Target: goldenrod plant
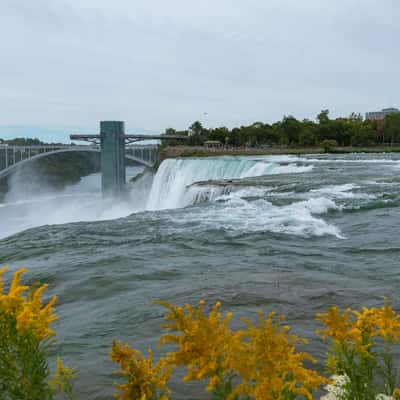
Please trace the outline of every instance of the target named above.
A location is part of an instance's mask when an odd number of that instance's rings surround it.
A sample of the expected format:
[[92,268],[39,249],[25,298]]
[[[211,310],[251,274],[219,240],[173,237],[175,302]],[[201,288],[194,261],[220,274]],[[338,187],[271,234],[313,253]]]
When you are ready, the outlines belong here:
[[245,320],[246,330],[238,332],[242,340],[238,342],[238,347],[230,353],[230,358],[233,358],[232,369],[242,382],[233,390],[234,394],[242,395],[246,398],[270,400],[279,399],[285,400],[304,399],[312,399],[314,391],[324,383],[328,380],[321,376],[315,371],[305,367],[305,362],[312,364],[317,361],[307,353],[295,351],[298,343],[308,344],[306,340],[290,333],[290,326],[282,325],[283,317],[276,318],[274,312],[265,316],[260,310],[257,325]]
[[[50,326],[57,318],[54,312],[54,305],[57,299],[53,297],[45,306],[43,303],[42,296],[48,285],[32,285],[31,287],[21,284],[21,275],[28,271],[21,269],[14,274],[9,290],[5,291],[3,283],[3,275],[7,272],[7,268],[0,268],[0,400],[49,400],[53,399],[54,391],[49,383],[50,373],[47,360],[48,347],[53,343],[54,333]],[[72,380],[72,374],[67,378]],[[57,381],[57,375],[52,381]]]
[[110,359],[118,364],[120,368],[116,373],[126,379],[127,383],[121,384],[115,384],[116,388],[116,398],[120,400],[129,400],[133,399],[144,400],[167,400],[170,392],[167,383],[170,377],[172,371],[170,367],[161,359],[157,364],[153,365],[153,356],[150,349],[148,358],[144,357],[141,352],[135,349],[131,349],[128,345],[124,345],[120,342],[113,342],[112,349],[110,355]]
[[[329,381],[316,372],[303,366],[306,360],[314,362],[313,358],[306,353],[296,352],[296,344],[306,341],[289,333],[290,328],[282,323],[282,318],[275,318],[274,314],[265,315],[260,312],[258,324],[254,325],[249,321],[245,321],[246,329],[233,332],[228,325],[233,314],[229,313],[223,316],[219,309],[221,303],[216,303],[207,315],[204,311],[205,302],[201,300],[196,308],[190,305],[182,307],[170,305],[166,302],[158,302],[169,310],[166,316],[167,322],[162,326],[169,332],[161,337],[160,344],[171,344],[177,347],[176,351],[169,352],[158,362],[164,366],[170,366],[168,377],[176,367],[185,367],[187,372],[183,379],[184,383],[192,380],[207,381],[206,391],[210,394],[210,400],[245,400],[249,399],[262,400],[277,400],[312,399],[313,391]],[[163,390],[168,383],[164,380],[154,379],[154,374],[148,372],[147,365],[143,363],[144,371],[136,371],[136,375],[124,374],[128,381],[125,385],[118,385],[116,397],[121,400],[134,399],[166,399],[165,394],[157,398],[156,390]],[[140,355],[133,353],[129,347],[125,347],[125,354],[130,360],[131,370],[139,365]],[[141,377],[149,376],[148,385],[144,384]],[[133,386],[137,397],[129,397]],[[111,358],[115,360],[116,354],[114,344]]]
[[183,366],[187,368],[187,373],[184,377],[183,381],[198,380],[208,380],[207,392],[214,392],[214,397],[218,398],[219,391],[225,393],[230,386],[231,376],[229,354],[234,347],[234,343],[237,338],[228,327],[228,323],[233,314],[229,313],[224,317],[218,310],[221,305],[217,302],[208,315],[203,312],[205,301],[200,301],[198,307],[187,305],[183,307],[175,307],[166,302],[158,302],[169,310],[165,317],[167,321],[163,326],[169,332],[160,338],[160,344],[173,344],[177,346],[177,350],[166,355],[165,362],[174,367]]
[[357,400],[400,399],[400,389],[396,388],[398,376],[393,359],[393,346],[400,343],[400,317],[393,309],[390,303],[386,298],[385,305],[380,308],[364,308],[360,311],[348,309],[342,311],[337,307],[332,307],[325,313],[318,314],[317,319],[326,327],[317,331],[324,339],[330,341],[330,348],[326,364],[329,372],[333,374],[333,384],[327,386],[328,393],[324,398],[325,400],[348,399]]
[[73,383],[74,377],[76,370],[68,367],[63,364],[62,359],[58,356],[57,361],[56,370],[53,376],[49,381],[49,384],[54,394],[55,393],[60,393],[64,394],[65,398],[68,400],[73,400]]

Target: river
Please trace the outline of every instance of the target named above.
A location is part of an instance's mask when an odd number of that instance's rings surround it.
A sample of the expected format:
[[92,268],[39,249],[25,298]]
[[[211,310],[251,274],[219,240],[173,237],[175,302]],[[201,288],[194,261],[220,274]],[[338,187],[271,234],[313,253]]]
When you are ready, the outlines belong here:
[[[41,184],[28,182],[19,174],[13,178],[10,191],[0,206],[0,264],[6,264],[12,272],[23,265],[31,271],[25,278],[31,283],[37,280],[50,283],[49,295],[58,294],[56,331],[58,341],[51,354],[62,356],[66,363],[79,369],[76,390],[77,399],[111,399],[114,367],[107,357],[113,339],[121,339],[142,350],[156,346],[164,311],[151,303],[158,298],[179,305],[206,299],[209,305],[220,299],[223,309],[234,311],[234,327],[242,316],[255,317],[258,308],[285,314],[295,333],[313,340],[308,351],[321,357],[324,351],[314,332],[317,326],[313,316],[333,304],[349,307],[381,305],[385,295],[390,297],[397,310],[400,304],[398,293],[400,278],[398,261],[400,253],[399,217],[400,197],[400,154],[336,155],[231,157],[165,160],[154,177],[146,172],[132,184],[126,198],[120,201],[101,200],[99,175],[84,177],[80,183],[57,193]],[[186,388],[175,381],[176,399],[201,398],[195,387]],[[128,175],[133,176],[141,172],[141,168],[131,168]]]

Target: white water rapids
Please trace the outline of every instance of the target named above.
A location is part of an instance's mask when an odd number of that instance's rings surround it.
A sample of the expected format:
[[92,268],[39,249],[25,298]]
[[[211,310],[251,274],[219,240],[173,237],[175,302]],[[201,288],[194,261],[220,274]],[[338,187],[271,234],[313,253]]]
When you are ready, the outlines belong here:
[[[261,157],[221,157],[202,159],[170,159],[163,162],[155,175],[146,172],[132,184],[126,199],[118,201],[101,198],[100,190],[100,176],[96,174],[83,178],[80,183],[66,188],[61,192],[54,192],[43,183],[36,185],[28,184],[23,176],[16,174],[11,180],[11,188],[0,208],[0,238],[37,226],[69,223],[83,221],[94,221],[121,218],[137,212],[157,212],[164,210],[161,214],[153,214],[169,218],[177,224],[192,224],[194,229],[206,229],[212,226],[218,229],[226,229],[233,232],[238,231],[272,232],[308,236],[332,235],[342,237],[341,233],[336,227],[325,222],[322,215],[332,209],[338,209],[334,196],[351,197],[353,186],[342,187],[327,187],[320,190],[309,191],[303,199],[280,205],[274,205],[268,198],[268,189],[249,186],[226,192],[225,187],[190,186],[199,181],[240,179],[270,175],[289,174],[306,174],[313,170],[313,162],[304,163],[305,160],[292,156],[265,156]],[[132,168],[127,173],[133,176],[140,172],[141,168]],[[168,212],[172,209],[183,209],[179,214]]]
[[[195,182],[214,180],[221,180],[247,178],[273,174],[294,173],[306,172],[311,170],[313,166],[298,166],[294,163],[290,163],[291,157],[283,156],[277,157],[270,157],[264,160],[257,160],[246,158],[221,157],[206,160],[204,159],[168,159],[162,163],[154,179],[146,209],[153,210],[179,208],[187,206],[194,203],[199,194],[198,192],[207,189],[191,188],[188,187]],[[280,163],[289,163],[286,165],[281,165]]]

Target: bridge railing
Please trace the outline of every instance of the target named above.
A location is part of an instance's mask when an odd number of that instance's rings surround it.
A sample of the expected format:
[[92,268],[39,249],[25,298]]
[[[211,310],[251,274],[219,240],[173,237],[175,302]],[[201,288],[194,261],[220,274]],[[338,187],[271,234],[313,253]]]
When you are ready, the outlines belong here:
[[[100,145],[34,145],[30,146],[22,145],[16,145],[0,144],[0,171],[4,170],[20,162],[37,156],[44,153],[59,152],[63,150],[80,151],[84,150],[93,151],[100,151]],[[128,145],[126,148],[126,155],[132,156],[132,157],[143,161],[148,164],[155,164],[157,157],[157,145]]]
[[87,149],[92,148],[92,149],[96,146],[80,146],[58,145],[34,145],[30,146],[22,145],[16,145],[0,144],[0,171],[20,162],[34,157],[40,154],[53,152],[68,148],[74,149],[83,148]]
[[127,145],[125,149],[126,155],[129,155],[141,160],[142,160],[150,164],[155,164],[155,163],[157,159],[157,145],[137,145],[131,146]]

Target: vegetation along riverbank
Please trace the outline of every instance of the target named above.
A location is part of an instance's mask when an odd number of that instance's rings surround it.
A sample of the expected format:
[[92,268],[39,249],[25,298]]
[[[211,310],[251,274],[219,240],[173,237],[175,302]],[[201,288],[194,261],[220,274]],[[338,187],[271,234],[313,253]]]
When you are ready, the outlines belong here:
[[317,116],[316,121],[306,120],[299,120],[292,116],[285,116],[282,120],[270,124],[262,122],[256,122],[250,125],[237,127],[230,129],[226,127],[206,128],[198,121],[194,122],[186,131],[179,131],[169,128],[164,132],[168,135],[185,134],[189,137],[184,146],[178,146],[178,143],[172,143],[161,150],[160,159],[172,157],[184,157],[197,156],[283,154],[311,154],[323,151],[328,152],[348,153],[353,152],[400,152],[400,113],[396,112],[386,115],[383,119],[377,120],[364,119],[360,114],[353,113],[348,117],[330,118],[328,110],[323,110]]

